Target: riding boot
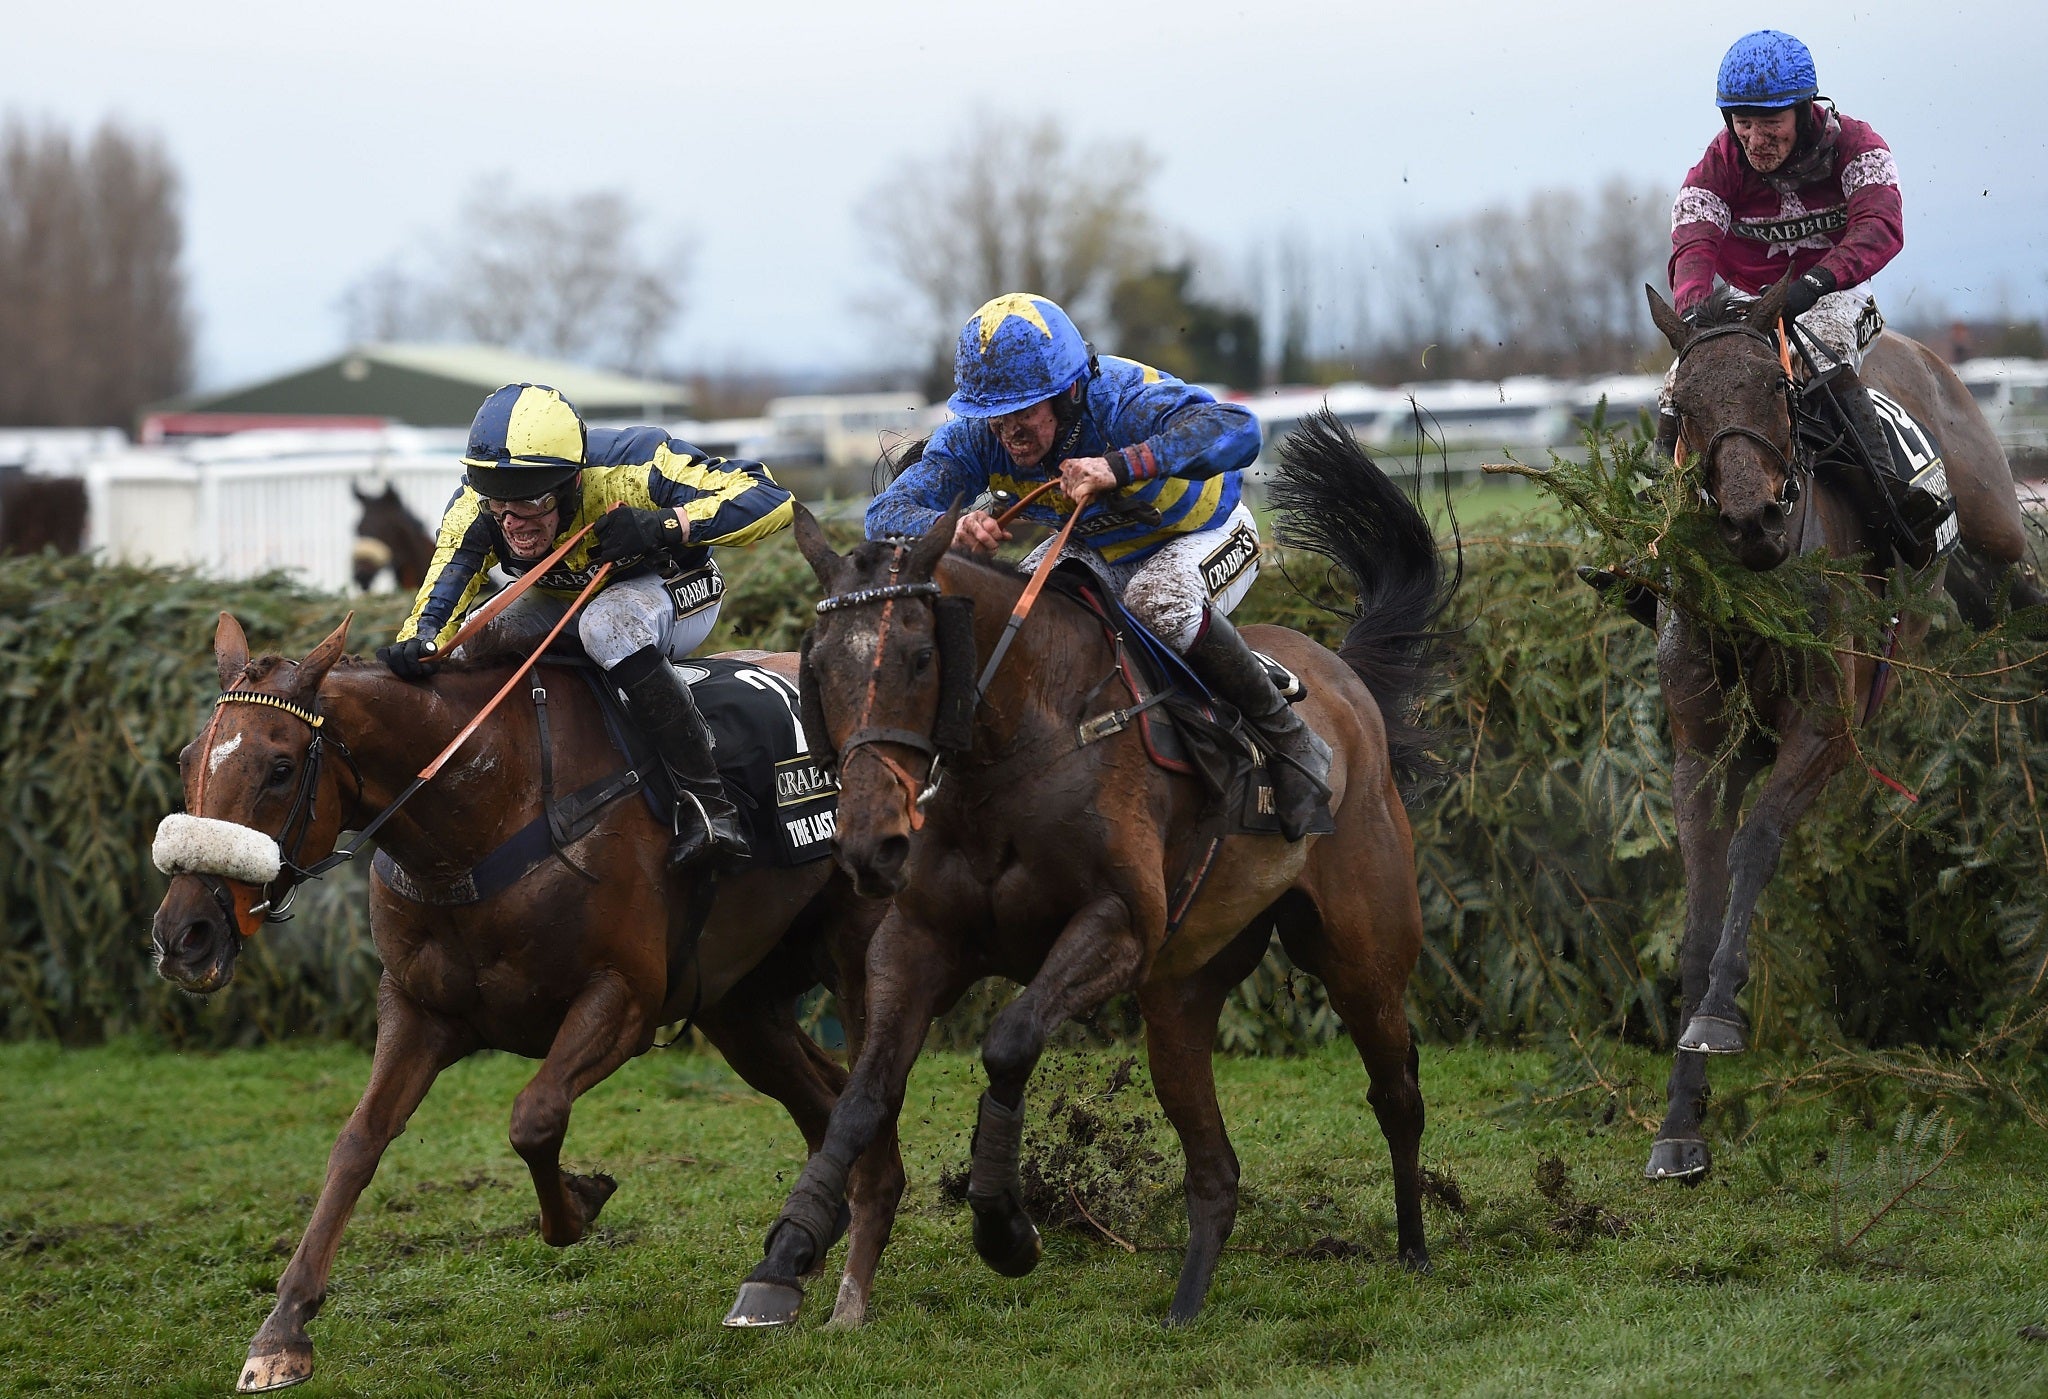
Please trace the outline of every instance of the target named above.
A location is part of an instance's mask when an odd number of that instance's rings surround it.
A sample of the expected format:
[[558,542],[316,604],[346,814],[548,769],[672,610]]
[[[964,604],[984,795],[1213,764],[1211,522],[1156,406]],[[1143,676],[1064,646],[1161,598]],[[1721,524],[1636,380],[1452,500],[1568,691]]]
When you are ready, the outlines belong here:
[[1680,428],[1680,419],[1678,415],[1660,408],[1657,417],[1657,428],[1654,440],[1654,460],[1659,463],[1670,462],[1675,464],[1677,444]]
[[1851,474],[1857,506],[1870,525],[1890,538],[1903,530],[1906,536],[1895,541],[1896,552],[1912,567],[1923,567],[1935,557],[1935,530],[1948,516],[1933,498],[1909,490],[1895,472],[1891,444],[1869,391],[1854,368],[1845,365],[1835,371],[1832,380],[1835,400],[1849,428],[1850,448],[1862,469]]
[[1184,655],[1187,661],[1218,696],[1238,709],[1257,731],[1271,754],[1268,765],[1280,830],[1291,842],[1302,838],[1329,792],[1327,783],[1333,756],[1329,745],[1303,722],[1275,685],[1268,670],[1222,613],[1211,608],[1199,637]]
[[669,856],[672,865],[688,865],[713,856],[735,859],[745,858],[749,852],[739,813],[728,798],[713,758],[714,739],[688,688],[660,648],[649,646],[629,655],[609,670],[608,677],[624,697],[630,718],[651,740],[676,784],[685,814]]

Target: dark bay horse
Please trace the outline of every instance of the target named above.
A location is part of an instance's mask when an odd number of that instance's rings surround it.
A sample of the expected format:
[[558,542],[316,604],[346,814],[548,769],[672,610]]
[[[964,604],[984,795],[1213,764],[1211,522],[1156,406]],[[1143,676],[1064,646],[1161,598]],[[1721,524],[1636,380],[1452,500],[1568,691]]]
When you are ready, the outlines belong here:
[[[968,1191],[976,1250],[1000,1274],[1022,1276],[1040,1257],[1038,1231],[1022,1209],[1018,1159],[1025,1087],[1052,1029],[1125,990],[1138,994],[1156,1095],[1183,1145],[1190,1240],[1168,1321],[1187,1322],[1199,1312],[1236,1212],[1238,1167],[1218,1106],[1210,1061],[1221,1004],[1260,961],[1276,928],[1294,962],[1323,979],[1370,1074],[1369,1100],[1391,1152],[1400,1259],[1427,1268],[1417,1161],[1425,1113],[1403,995],[1423,939],[1411,837],[1400,784],[1423,760],[1428,736],[1406,720],[1413,694],[1436,675],[1434,624],[1451,592],[1427,521],[1327,415],[1295,435],[1275,498],[1293,506],[1297,539],[1323,550],[1354,577],[1360,608],[1338,655],[1282,627],[1247,627],[1245,637],[1307,682],[1304,717],[1333,747],[1333,833],[1291,844],[1278,836],[1229,836],[1187,920],[1168,937],[1168,895],[1197,845],[1204,801],[1194,782],[1151,764],[1135,726],[1084,747],[1076,726],[1113,708],[1113,652],[1097,620],[1065,596],[1044,595],[972,718],[971,739],[931,771],[942,689],[942,598],[972,600],[972,652],[987,659],[1025,583],[1016,573],[948,553],[957,511],[916,542],[867,542],[841,558],[800,508],[796,539],[828,594],[806,652],[817,712],[843,767],[837,857],[863,891],[896,896],[869,948],[867,1036],[820,1150],[813,1154],[727,1320],[729,1325],[785,1325],[797,1317],[801,1279],[830,1248],[848,1175],[870,1150],[892,1147],[909,1071],[931,1021],[980,978],[999,975],[1025,985],[991,1025],[982,1050],[991,1085],[981,1101]],[[832,1320],[857,1325],[868,1306],[868,1282],[849,1267]]]
[[387,568],[392,572],[397,590],[408,594],[416,592],[424,581],[436,545],[433,533],[404,503],[393,486],[388,484],[380,495],[367,495],[352,484],[350,490],[363,509],[355,529],[353,555],[353,578],[359,590],[368,591],[378,574]]
[[[881,906],[858,896],[830,861],[726,875],[695,949],[684,947],[691,874],[667,866],[671,834],[635,795],[611,804],[594,830],[566,848],[585,875],[552,856],[504,890],[470,905],[415,902],[373,875],[370,924],[382,962],[375,1055],[367,1088],[336,1143],[312,1220],[278,1285],[276,1305],[252,1341],[239,1388],[249,1392],[297,1383],[312,1374],[313,1350],[306,1328],[321,1306],[343,1227],[383,1154],[444,1067],[483,1047],[543,1061],[514,1104],[509,1137],[534,1179],[544,1239],[560,1247],[580,1240],[616,1186],[609,1176],[565,1173],[559,1155],[574,1100],[653,1043],[656,1028],[691,1014],[746,1082],[784,1103],[814,1151],[846,1074],[796,1026],[794,997],[821,980],[837,983],[851,1041],[858,1042],[862,953]],[[230,983],[242,939],[262,926],[257,900],[284,894],[294,876],[392,801],[497,690],[509,664],[450,665],[421,685],[344,656],[347,621],[302,660],[250,656],[241,626],[223,613],[214,647],[225,700],[180,759],[187,813],[207,819],[184,827],[224,847],[211,858],[188,854],[172,866],[218,872],[175,874],[153,924],[160,974],[190,991],[209,993]],[[379,844],[411,881],[428,888],[459,878],[539,812],[539,726],[533,705],[508,701],[379,832]],[[622,769],[583,680],[545,663],[556,790],[569,792]],[[872,1271],[902,1187],[901,1164],[884,1151],[853,1192],[854,1271]],[[290,863],[273,886],[243,858],[250,845]],[[795,656],[746,656],[793,678]]]
[[[1700,1180],[1711,1166],[1701,1124],[1707,1090],[1706,1055],[1742,1051],[1747,1027],[1736,1000],[1749,975],[1749,924],[1791,829],[1855,752],[1854,727],[1867,718],[1881,663],[1872,655],[1839,652],[1835,664],[1803,665],[1769,644],[1712,634],[1681,613],[1664,609],[1658,643],[1658,671],[1675,747],[1674,803],[1686,884],[1686,919],[1680,958],[1684,1025],[1668,1087],[1668,1106],[1644,1173],[1651,1179]],[[1689,470],[1696,470],[1722,539],[1745,567],[1762,572],[1806,552],[1883,557],[1883,539],[1840,484],[1815,475],[1792,433],[1791,393],[1775,336],[1790,281],[1750,304],[1717,297],[1696,325],[1685,323],[1653,289],[1647,289],[1653,319],[1680,356],[1673,394]],[[1990,576],[2007,575],[2014,601],[2037,600],[2012,479],[2001,450],[1967,391],[1937,355],[1887,331],[1869,351],[1860,377],[1906,407],[1942,448],[1966,561]],[[1729,740],[1730,699],[1739,689],[1769,732],[1739,746],[1717,772],[1714,760]],[[1927,620],[1909,618],[1897,628],[1896,645],[1909,651],[1923,638]],[[1746,816],[1741,815],[1745,793],[1767,766],[1771,771]],[[1875,574],[1864,582],[1881,595],[1886,578]]]

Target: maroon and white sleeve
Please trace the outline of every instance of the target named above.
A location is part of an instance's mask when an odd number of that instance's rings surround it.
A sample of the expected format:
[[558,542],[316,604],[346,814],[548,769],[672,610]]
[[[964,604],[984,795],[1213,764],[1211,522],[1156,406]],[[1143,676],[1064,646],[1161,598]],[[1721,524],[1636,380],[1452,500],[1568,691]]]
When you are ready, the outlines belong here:
[[1721,246],[1730,229],[1732,218],[1722,161],[1717,161],[1718,140],[1687,176],[1674,201],[1672,215],[1672,254],[1667,268],[1675,307],[1682,315],[1711,294]]
[[1894,154],[1880,142],[1844,161],[1840,181],[1847,204],[1848,223],[1831,251],[1819,261],[1834,274],[1838,286],[1847,287],[1866,281],[1884,267],[1903,247],[1903,212]]

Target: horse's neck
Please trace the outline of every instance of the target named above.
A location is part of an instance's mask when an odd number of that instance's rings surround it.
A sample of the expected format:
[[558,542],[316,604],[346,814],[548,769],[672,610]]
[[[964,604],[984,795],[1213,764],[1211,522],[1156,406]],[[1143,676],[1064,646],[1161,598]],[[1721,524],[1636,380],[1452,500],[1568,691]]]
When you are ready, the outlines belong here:
[[[363,795],[350,824],[360,826],[404,793],[419,772],[437,756],[492,695],[503,677],[487,671],[459,673],[416,684],[398,679],[381,666],[354,666],[329,672],[319,696],[331,730],[350,751],[363,783]],[[483,789],[493,773],[525,769],[502,761],[512,740],[499,710],[379,833],[378,843],[390,847],[403,864],[421,874],[453,857],[458,863],[492,847],[503,826],[524,820],[523,793],[507,790],[500,801]]]
[[[1097,623],[1059,597],[1041,594],[1011,644],[977,714],[974,756],[982,760],[1006,758],[1055,729],[1069,728],[1068,715],[1100,681],[1113,660]],[[995,651],[1026,582],[1015,574],[948,556],[937,569],[937,580],[948,595],[973,598],[978,675]]]

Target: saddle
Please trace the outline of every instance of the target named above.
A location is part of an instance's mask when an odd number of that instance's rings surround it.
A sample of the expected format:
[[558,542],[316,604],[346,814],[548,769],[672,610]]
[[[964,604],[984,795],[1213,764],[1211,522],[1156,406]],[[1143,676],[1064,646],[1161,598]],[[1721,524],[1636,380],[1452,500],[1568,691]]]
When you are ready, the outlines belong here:
[[1799,391],[1798,434],[1822,478],[1842,484],[1863,504],[1872,524],[1884,530],[1896,558],[1913,568],[1924,568],[1955,550],[1959,542],[1959,526],[1941,452],[1933,434],[1896,400],[1865,384],[1885,441],[1866,445],[1879,460],[1866,460],[1849,428],[1849,419],[1836,398],[1834,382],[1841,371],[1830,369],[1812,377]]
[[[742,868],[793,867],[829,855],[835,828],[837,784],[812,758],[799,717],[796,684],[755,664],[710,657],[677,665],[715,737],[716,766],[746,825],[752,854]],[[676,830],[680,797],[651,743],[630,723],[620,697],[578,648],[551,650],[546,661],[556,675],[569,668],[595,695],[608,737],[623,763],[621,769],[560,797],[554,791],[552,725],[547,687],[537,672],[530,687],[538,719],[543,812],[455,880],[431,883],[415,879],[380,848],[372,863],[389,888],[415,902],[454,907],[482,902],[516,883],[552,857],[584,873],[568,848],[590,832],[612,803],[638,792],[658,821]]]
[[[1266,754],[1247,722],[1234,708],[1213,694],[1177,651],[1143,624],[1086,564],[1071,559],[1056,566],[1049,583],[1093,614],[1104,629],[1116,659],[1114,669],[1090,696],[1092,702],[1112,687],[1131,702],[1082,721],[1077,733],[1083,747],[1136,725],[1148,758],[1161,769],[1196,779],[1204,788],[1208,805],[1203,825],[1219,817],[1222,834],[1272,834],[1278,831]],[[1307,686],[1282,663],[1257,652],[1282,696],[1293,704],[1307,698]],[[1329,834],[1335,826],[1326,802],[1319,810],[1309,833]]]

